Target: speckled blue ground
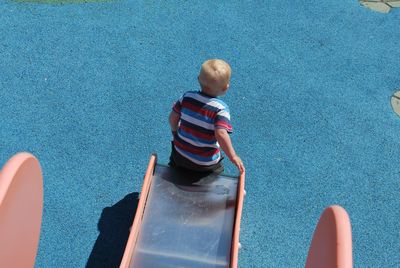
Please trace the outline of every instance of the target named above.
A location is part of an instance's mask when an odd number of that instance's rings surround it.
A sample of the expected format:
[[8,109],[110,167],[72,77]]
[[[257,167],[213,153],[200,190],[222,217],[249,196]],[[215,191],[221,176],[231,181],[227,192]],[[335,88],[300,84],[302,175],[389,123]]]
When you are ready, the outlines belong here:
[[[271,0],[267,1],[120,1],[103,3],[55,5],[0,2],[0,164],[19,151],[30,151],[40,159],[43,168],[45,193],[43,225],[36,267],[117,267],[135,201],[150,154],[157,151],[161,163],[167,163],[170,148],[167,115],[173,102],[183,91],[197,89],[197,73],[203,60],[214,57],[224,58],[231,63],[233,71],[231,90],[224,100],[230,105],[236,131],[232,138],[247,167],[247,194],[242,222],[240,267],[303,267],[314,228],[322,210],[328,205],[339,204],[346,208],[352,220],[355,267],[400,267],[400,235],[400,165],[400,120],[390,109],[390,96],[400,85],[399,25],[400,15],[398,9],[386,15],[373,12],[360,6],[356,0],[336,1]],[[236,172],[232,166],[228,166],[228,173]]]

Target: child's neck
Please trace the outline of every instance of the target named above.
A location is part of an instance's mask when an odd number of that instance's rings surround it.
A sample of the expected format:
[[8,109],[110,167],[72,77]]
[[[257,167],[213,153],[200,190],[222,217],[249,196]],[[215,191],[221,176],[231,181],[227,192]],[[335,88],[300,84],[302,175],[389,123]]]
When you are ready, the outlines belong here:
[[202,93],[210,97],[214,97],[215,98],[219,96],[215,94],[214,94],[211,92],[209,91],[212,91],[207,89],[207,88],[203,88],[201,89],[201,93]]

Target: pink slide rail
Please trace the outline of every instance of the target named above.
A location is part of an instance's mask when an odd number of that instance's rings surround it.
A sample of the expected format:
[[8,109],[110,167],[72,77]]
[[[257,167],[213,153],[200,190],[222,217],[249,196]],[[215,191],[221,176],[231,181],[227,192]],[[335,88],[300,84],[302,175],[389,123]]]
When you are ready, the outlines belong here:
[[337,205],[326,208],[322,214],[315,230],[309,251],[305,268],[318,268],[322,267],[327,268],[353,268],[352,247],[352,236],[350,219],[345,209]]
[[152,181],[152,177],[157,160],[155,155],[152,155],[149,162],[144,178],[141,192],[140,197],[134,219],[129,237],[127,243],[121,263],[119,268],[128,268],[130,264],[131,257],[138,237],[140,226],[141,224],[147,198],[149,193],[150,187]]
[[41,223],[42,219],[43,197],[43,185],[41,168],[38,160],[32,155],[28,153],[19,153],[12,157],[4,166],[0,172],[0,267],[34,267],[39,241]]

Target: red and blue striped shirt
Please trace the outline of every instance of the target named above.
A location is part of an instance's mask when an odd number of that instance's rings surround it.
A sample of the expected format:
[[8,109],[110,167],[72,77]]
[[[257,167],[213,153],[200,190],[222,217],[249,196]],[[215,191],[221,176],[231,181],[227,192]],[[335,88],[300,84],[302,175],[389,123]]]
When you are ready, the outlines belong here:
[[230,134],[232,131],[232,126],[230,122],[230,114],[228,106],[221,100],[198,91],[188,91],[173,105],[173,110],[180,115],[180,119],[177,134],[174,138],[173,144],[177,152],[194,163],[203,166],[209,166],[218,163],[221,158],[220,149],[214,133],[215,129],[220,128],[226,129]]

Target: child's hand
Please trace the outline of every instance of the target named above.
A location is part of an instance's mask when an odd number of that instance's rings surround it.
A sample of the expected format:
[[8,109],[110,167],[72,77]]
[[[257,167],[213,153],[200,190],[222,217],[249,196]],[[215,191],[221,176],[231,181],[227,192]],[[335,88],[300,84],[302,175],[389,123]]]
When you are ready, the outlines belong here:
[[243,174],[245,172],[245,168],[243,163],[239,156],[235,155],[237,156],[234,156],[231,160],[231,161],[235,166],[236,164],[236,166],[240,172],[240,174]]

